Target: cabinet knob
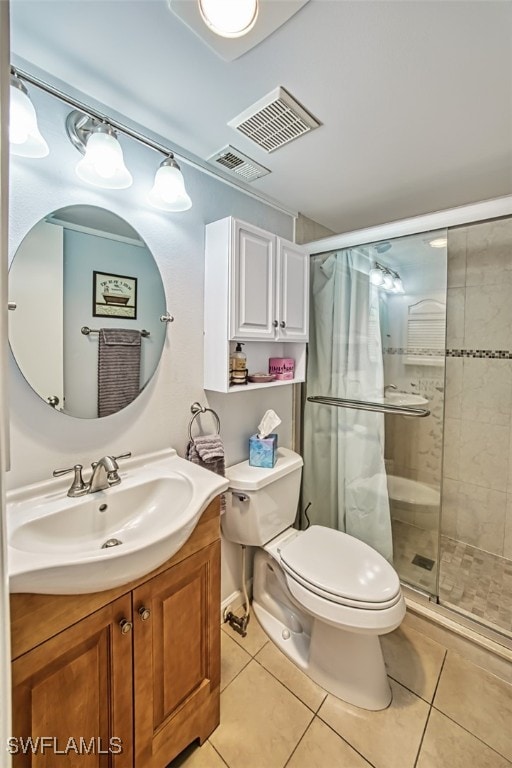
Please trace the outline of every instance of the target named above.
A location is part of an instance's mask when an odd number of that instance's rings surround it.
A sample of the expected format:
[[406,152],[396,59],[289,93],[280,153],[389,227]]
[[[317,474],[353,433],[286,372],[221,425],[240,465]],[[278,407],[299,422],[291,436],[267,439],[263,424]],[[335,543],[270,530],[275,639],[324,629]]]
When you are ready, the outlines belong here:
[[121,629],[122,634],[126,634],[132,631],[133,627],[133,623],[132,622],[128,620],[123,618],[119,623],[119,625]]
[[278,327],[278,321],[276,320],[274,320],[272,324],[273,326],[274,327]]
[[286,326],[286,322],[285,321],[281,321],[280,323],[280,327],[283,328],[287,327]]
[[150,609],[147,608],[143,606],[141,606],[138,610],[139,615],[142,621],[147,621],[150,617],[151,613]]

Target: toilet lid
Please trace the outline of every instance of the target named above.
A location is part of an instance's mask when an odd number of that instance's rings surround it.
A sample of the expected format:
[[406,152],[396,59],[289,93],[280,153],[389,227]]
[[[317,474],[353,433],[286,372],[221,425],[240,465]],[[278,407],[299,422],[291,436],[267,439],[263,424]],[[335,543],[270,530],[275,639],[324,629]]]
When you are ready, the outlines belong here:
[[361,541],[344,533],[321,526],[312,526],[283,546],[280,552],[281,563],[285,571],[302,584],[318,594],[336,602],[345,602],[356,607],[386,608],[395,603],[400,595],[400,582],[396,572],[380,553]]

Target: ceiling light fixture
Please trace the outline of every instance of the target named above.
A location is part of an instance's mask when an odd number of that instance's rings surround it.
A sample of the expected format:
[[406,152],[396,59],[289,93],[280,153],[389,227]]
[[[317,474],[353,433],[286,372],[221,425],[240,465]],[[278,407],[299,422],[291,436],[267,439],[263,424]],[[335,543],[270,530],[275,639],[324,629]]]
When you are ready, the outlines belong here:
[[106,123],[100,122],[77,110],[75,110],[68,115],[66,122],[66,127],[68,135],[73,144],[84,156],[77,164],[76,173],[82,180],[97,187],[109,189],[124,189],[130,187],[133,181],[132,177],[124,163],[123,152],[118,140],[116,131]]
[[185,211],[191,208],[192,202],[186,191],[183,176],[172,152],[169,157],[162,162],[156,172],[153,187],[149,193],[148,198],[151,204],[158,209],[173,212],[180,212]]
[[258,0],[198,0],[199,9],[204,22],[214,33],[222,37],[233,38],[241,37],[249,32],[256,22],[258,15]]
[[23,82],[13,73],[10,80],[10,117],[9,134],[11,150],[16,155],[29,158],[42,158],[49,154],[48,145],[39,131],[35,109],[29,97],[28,92]]
[[439,237],[429,241],[429,245],[434,248],[443,248],[447,246],[447,237]]

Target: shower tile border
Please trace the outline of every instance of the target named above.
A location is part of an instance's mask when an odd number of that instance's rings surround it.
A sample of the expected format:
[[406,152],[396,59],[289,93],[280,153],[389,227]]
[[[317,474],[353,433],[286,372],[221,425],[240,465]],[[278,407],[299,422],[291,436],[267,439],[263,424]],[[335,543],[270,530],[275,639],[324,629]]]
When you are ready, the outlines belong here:
[[442,350],[427,348],[398,348],[388,347],[383,350],[384,354],[397,355],[429,356],[433,357],[468,358],[493,359],[512,359],[512,350],[474,349],[465,349],[449,348]]

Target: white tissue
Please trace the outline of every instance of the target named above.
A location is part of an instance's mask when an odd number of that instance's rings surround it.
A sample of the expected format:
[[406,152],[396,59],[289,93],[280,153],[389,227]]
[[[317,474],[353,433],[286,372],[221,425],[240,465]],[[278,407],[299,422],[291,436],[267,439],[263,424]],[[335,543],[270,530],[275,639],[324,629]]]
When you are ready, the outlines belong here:
[[277,414],[272,409],[268,409],[265,413],[258,427],[258,431],[257,436],[261,439],[267,437],[281,422],[281,420]]

